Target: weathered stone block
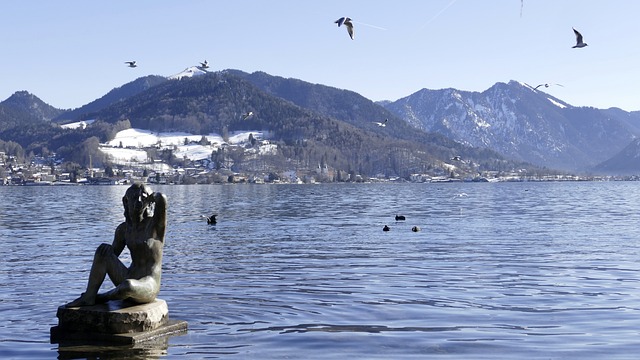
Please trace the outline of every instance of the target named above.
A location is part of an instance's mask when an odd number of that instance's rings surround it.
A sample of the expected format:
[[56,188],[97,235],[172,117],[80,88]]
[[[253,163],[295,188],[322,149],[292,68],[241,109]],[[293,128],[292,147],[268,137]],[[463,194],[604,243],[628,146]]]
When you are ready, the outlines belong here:
[[157,298],[155,301],[147,304],[132,304],[125,301],[110,301],[104,304],[100,304],[92,306],[74,307],[71,308],[59,307],[57,313],[60,328],[66,330],[74,332],[85,332],[115,334],[130,333],[150,331],[162,326],[168,321],[168,307],[165,301]]
[[67,308],[63,307],[58,308],[57,316],[60,324],[51,328],[51,343],[79,344],[122,344],[133,345],[187,332],[187,322],[180,320],[170,320],[168,316],[168,307],[164,300],[156,299],[153,303],[139,305],[124,301],[111,301],[105,304],[91,306]]

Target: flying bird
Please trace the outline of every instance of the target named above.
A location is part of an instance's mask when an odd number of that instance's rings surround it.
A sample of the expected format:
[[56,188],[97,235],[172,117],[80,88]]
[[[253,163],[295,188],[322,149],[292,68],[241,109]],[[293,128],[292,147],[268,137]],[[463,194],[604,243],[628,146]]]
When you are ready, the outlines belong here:
[[251,111],[248,112],[242,115],[242,120],[245,120],[250,117],[254,115],[255,114]]
[[136,62],[137,61],[128,61],[124,63],[129,65],[127,66],[133,68],[137,67]]
[[374,122],[377,126],[381,127],[385,127],[388,120],[388,118],[386,119],[382,122]]
[[555,83],[557,84],[543,83],[545,84],[540,84],[535,87],[534,90],[536,90],[540,87],[544,86],[545,88],[549,88],[550,86],[555,85],[563,87],[563,85],[559,84]]
[[209,65],[207,60],[203,61],[205,62],[201,62],[201,64],[200,68],[204,70],[204,69],[208,69],[209,67]]
[[335,21],[335,22],[338,26],[339,27],[344,24],[347,29],[349,35],[352,40],[354,39],[354,33],[353,24],[351,18],[347,17],[342,17]]
[[582,48],[587,46],[588,44],[583,42],[583,37],[581,33],[579,32],[574,28],[572,28],[575,34],[576,38],[576,45],[571,48]]

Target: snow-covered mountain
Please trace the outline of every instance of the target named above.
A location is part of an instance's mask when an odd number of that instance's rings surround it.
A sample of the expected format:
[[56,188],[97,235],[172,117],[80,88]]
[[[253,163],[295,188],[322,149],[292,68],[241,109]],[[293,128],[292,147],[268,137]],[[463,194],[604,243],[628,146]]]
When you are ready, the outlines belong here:
[[522,160],[543,166],[574,171],[584,171],[615,155],[639,135],[637,129],[628,124],[635,122],[640,124],[640,116],[630,120],[622,121],[609,110],[571,106],[563,101],[523,83],[512,81],[508,83],[498,83],[483,92],[470,92],[453,89],[432,90],[424,89],[404,98],[382,105],[419,129],[441,133],[456,141],[473,146],[490,148],[510,158]]

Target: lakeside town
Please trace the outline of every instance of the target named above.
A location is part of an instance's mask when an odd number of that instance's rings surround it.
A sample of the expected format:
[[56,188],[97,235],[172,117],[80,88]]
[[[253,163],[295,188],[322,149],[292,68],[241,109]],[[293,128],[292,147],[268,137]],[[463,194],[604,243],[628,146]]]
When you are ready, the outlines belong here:
[[[318,168],[312,171],[289,170],[278,173],[250,173],[234,172],[228,169],[215,169],[211,160],[203,159],[189,162],[187,167],[170,167],[159,161],[146,162],[114,167],[89,167],[73,172],[64,171],[61,160],[56,158],[54,154],[46,158],[35,155],[29,163],[19,163],[15,157],[0,152],[0,185],[9,186],[90,185],[125,185],[137,182],[174,185],[207,184],[309,184],[325,182],[336,182],[333,171],[327,168]],[[640,176],[616,176],[574,175],[567,174],[547,175],[527,174],[525,170],[507,172],[485,171],[475,177],[434,176],[425,174],[413,174],[407,178],[393,177],[371,177],[367,178],[357,175],[352,179],[347,175],[343,182],[361,183],[382,182],[442,183],[453,182],[512,182],[535,181],[639,181]]]
[[[0,185],[11,186],[86,185],[124,185],[136,182],[173,185],[210,184],[306,184],[336,182],[360,183],[383,182],[439,183],[456,182],[513,182],[536,181],[638,181],[640,176],[611,176],[579,175],[563,173],[532,173],[523,168],[507,171],[469,171],[473,166],[459,156],[449,162],[442,164],[440,169],[429,174],[415,173],[402,177],[380,174],[368,177],[356,173],[337,170],[326,164],[318,164],[314,167],[296,164],[282,165],[276,167],[266,165],[265,157],[277,155],[278,146],[270,142],[266,133],[258,131],[247,131],[224,134],[194,135],[181,132],[157,133],[147,130],[130,128],[118,132],[114,139],[99,145],[100,166],[94,164],[89,157],[89,166],[71,165],[52,152],[45,156],[31,155],[25,161],[0,151]],[[64,125],[71,128],[90,125],[91,120]],[[169,153],[168,158],[181,161],[169,161],[161,153]],[[235,166],[252,162],[253,166]],[[465,164],[466,172],[460,164]]]

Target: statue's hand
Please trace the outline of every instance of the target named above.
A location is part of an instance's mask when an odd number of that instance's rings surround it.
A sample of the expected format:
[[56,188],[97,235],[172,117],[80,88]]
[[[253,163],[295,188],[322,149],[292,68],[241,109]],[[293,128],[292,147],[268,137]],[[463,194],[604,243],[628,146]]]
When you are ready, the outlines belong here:
[[157,194],[158,193],[154,192],[147,195],[145,199],[145,205],[151,204],[156,202],[156,198]]

